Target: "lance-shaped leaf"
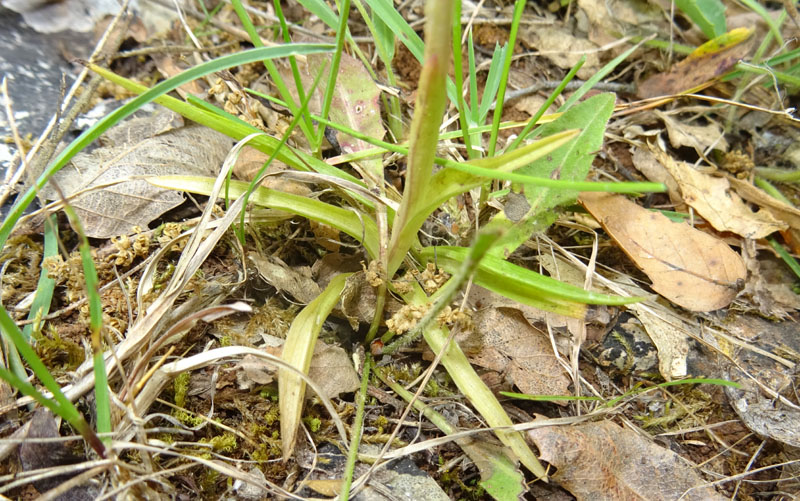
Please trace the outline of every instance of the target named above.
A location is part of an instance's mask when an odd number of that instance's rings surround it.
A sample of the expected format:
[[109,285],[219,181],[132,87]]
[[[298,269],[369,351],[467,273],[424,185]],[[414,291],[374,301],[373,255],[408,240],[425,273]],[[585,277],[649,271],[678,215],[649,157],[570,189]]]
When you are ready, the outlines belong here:
[[[519,266],[492,255],[487,255],[482,259],[474,276],[475,283],[504,296],[526,305],[576,318],[584,318],[589,304],[621,305],[639,301],[645,298],[614,296],[592,292],[567,284]],[[421,257],[427,261],[434,262],[441,268],[450,273],[455,273],[470,250],[464,247],[445,247],[426,247],[421,253]]]
[[[312,356],[319,332],[328,315],[339,300],[349,274],[341,274],[334,278],[320,295],[300,312],[292,323],[283,350],[282,358],[286,363],[307,374],[309,370]],[[293,372],[279,368],[279,403],[281,419],[281,435],[284,458],[288,458],[293,451],[298,427],[300,422],[306,387],[305,381]]]

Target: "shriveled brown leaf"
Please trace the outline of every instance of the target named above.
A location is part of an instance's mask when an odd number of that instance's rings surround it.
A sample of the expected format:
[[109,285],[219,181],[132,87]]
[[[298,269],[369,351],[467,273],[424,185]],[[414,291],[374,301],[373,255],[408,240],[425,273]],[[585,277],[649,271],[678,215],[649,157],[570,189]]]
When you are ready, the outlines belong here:
[[679,185],[683,200],[692,207],[718,231],[730,231],[745,238],[756,239],[765,237],[776,231],[785,230],[789,225],[776,219],[770,212],[763,210],[753,211],[731,188],[728,178],[709,175],[698,171],[688,163],[675,160],[664,152],[656,152],[656,156]]
[[528,431],[528,437],[539,449],[541,458],[556,467],[558,471],[551,477],[579,500],[604,501],[637,500],[658,501],[662,500],[713,501],[726,499],[705,483],[693,466],[671,451],[655,444],[632,431],[621,427],[610,421],[567,426],[544,427]]
[[670,144],[675,148],[679,148],[684,146],[694,148],[700,155],[704,155],[706,151],[709,147],[723,151],[727,151],[728,147],[728,143],[724,138],[724,132],[721,126],[714,122],[710,122],[704,125],[699,125],[688,123],[683,120],[678,120],[674,118],[668,113],[662,112],[654,109],[654,113],[663,121],[667,131]]
[[683,223],[673,222],[661,214],[644,209],[622,196],[599,193],[581,193],[580,201],[633,261],[651,278],[653,289],[674,303],[693,311],[711,311],[727,306],[735,297],[746,276],[746,270],[741,257],[723,242],[710,235]]
[[717,78],[730,71],[737,62],[749,53],[752,44],[745,42],[721,51],[706,54],[699,57],[688,57],[676,64],[668,71],[664,73],[657,73],[653,75],[639,85],[638,96],[642,99],[660,96],[677,94],[691,90]]
[[570,380],[556,358],[546,333],[537,329],[527,322],[518,310],[507,308],[498,309],[491,308],[477,312],[474,317],[474,330],[471,339],[460,343],[470,359],[475,364],[498,372],[503,375],[525,393],[540,395],[569,395],[568,388]]
[[[57,173],[53,179],[67,197],[75,196],[71,203],[82,222],[88,237],[103,238],[132,233],[135,227],[144,227],[167,211],[181,204],[185,198],[181,193],[152,185],[140,177],[175,174],[215,176],[233,142],[227,136],[196,124],[174,129],[174,124],[157,122],[155,129],[146,123],[153,118],[133,119],[107,136],[106,145],[89,153],[80,153],[74,157],[72,163]],[[55,201],[58,196],[53,189],[44,196]]]

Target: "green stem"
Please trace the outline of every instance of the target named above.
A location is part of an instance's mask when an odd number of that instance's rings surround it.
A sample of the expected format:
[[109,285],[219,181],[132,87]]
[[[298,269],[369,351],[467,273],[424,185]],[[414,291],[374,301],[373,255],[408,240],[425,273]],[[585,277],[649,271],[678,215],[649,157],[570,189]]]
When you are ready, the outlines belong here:
[[367,395],[367,389],[370,377],[370,371],[372,364],[372,357],[368,352],[365,357],[360,390],[357,396],[357,407],[353,427],[351,433],[351,439],[340,496],[340,501],[348,501],[356,462],[358,457],[358,452],[363,432],[363,425],[365,410],[365,406]]
[[426,3],[425,45],[424,62],[418,88],[418,96],[410,131],[410,144],[405,188],[403,198],[397,215],[394,221],[388,252],[388,278],[392,277],[400,265],[414,241],[420,226],[409,224],[417,206],[425,195],[432,171],[435,154],[438,143],[439,129],[446,104],[446,82],[450,49],[449,32],[440,28],[450,25],[452,13],[451,0],[439,0]]

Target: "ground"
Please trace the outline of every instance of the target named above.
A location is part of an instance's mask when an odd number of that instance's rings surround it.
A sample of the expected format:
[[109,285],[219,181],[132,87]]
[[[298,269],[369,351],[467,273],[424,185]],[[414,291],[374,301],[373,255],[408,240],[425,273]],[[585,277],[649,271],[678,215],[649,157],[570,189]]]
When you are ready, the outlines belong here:
[[[466,98],[488,96],[481,124],[493,122],[493,53],[516,32],[497,139],[474,135],[470,153],[459,130],[458,103],[447,103],[436,155],[453,163],[490,166],[475,159],[509,147],[582,55],[587,57],[574,80],[545,112],[541,136],[573,132],[573,141],[521,165],[515,172],[550,180],[664,183],[664,190],[630,188],[626,195],[544,188],[518,180],[483,181],[436,166],[428,184],[451,178],[467,187],[433,209],[392,277],[375,249],[393,236],[380,217],[399,219],[413,166],[403,150],[364,159],[351,156],[372,147],[366,140],[330,126],[317,144],[310,134],[320,121],[293,121],[292,110],[243,91],[245,87],[277,97],[276,77],[310,90],[318,73],[327,82],[331,55],[310,53],[297,58],[298,69],[277,60],[274,71],[257,60],[180,85],[172,97],[200,96],[251,129],[212,130],[159,107],[144,108],[74,156],[41,192],[41,204],[68,197],[77,217],[54,208],[14,216],[19,201],[59,150],[96,119],[137,93],[123,81],[98,78],[81,86],[75,111],[60,113],[60,135],[46,137],[2,209],[9,234],[0,255],[3,306],[94,432],[103,416],[93,391],[92,355],[109,349],[112,446],[91,444],[59,406],[56,417],[22,397],[22,382],[0,382],[3,495],[24,499],[63,487],[62,499],[93,499],[99,496],[250,499],[341,495],[343,479],[352,478],[358,496],[478,499],[792,499],[800,492],[796,478],[800,403],[796,388],[800,343],[797,253],[800,249],[797,177],[795,42],[800,26],[792,6],[766,5],[789,20],[777,28],[746,8],[725,2],[726,31],[743,25],[752,32],[732,31],[726,44],[692,51],[710,38],[701,19],[657,2],[579,0],[571,3],[526,3],[517,30],[512,30],[513,2],[463,3],[461,33],[473,32],[444,71],[455,81],[460,58]],[[329,118],[371,138],[402,145],[430,93],[423,66],[375,1],[369,24],[354,2]],[[145,2],[112,33],[103,52],[112,72],[150,87],[204,60],[253,48],[246,26],[231,5],[184,4],[185,21],[205,49],[195,50],[179,18],[152,13]],[[17,148],[30,149],[49,116],[18,82],[56,66],[68,69],[71,85],[92,45],[55,46],[65,35],[43,35],[29,7],[15,27],[54,61],[36,68],[6,57],[4,71],[20,73],[5,97],[15,119],[3,123],[9,146],[8,177],[21,165],[11,155]],[[235,189],[173,176],[216,176],[230,160],[234,178],[252,181],[284,136],[280,151],[262,184],[274,195],[254,195],[241,227]],[[292,42],[334,42],[336,31],[297,2],[282,3]],[[264,41],[282,41],[275,3],[250,1],[249,16]],[[422,36],[427,12],[421,0],[394,5],[410,28]],[[102,328],[93,322],[82,243],[97,273]],[[268,134],[231,157],[233,130],[257,130]],[[379,22],[398,35],[387,46],[370,31]],[[473,257],[483,238],[498,238],[498,252]],[[307,100],[313,114],[324,108],[324,83]],[[55,101],[63,97],[52,79],[37,94]],[[302,384],[280,362],[280,357],[309,374]],[[459,352],[436,357],[451,332]],[[42,290],[53,291],[45,310],[35,313]],[[98,32],[107,28],[102,15],[88,8]],[[41,377],[25,355],[24,375]],[[43,479],[28,478],[48,467],[58,467]],[[288,92],[299,103],[305,98],[294,85]],[[358,457],[347,452],[358,434]],[[540,481],[539,458],[551,481]],[[587,93],[580,85],[601,75]],[[768,42],[777,30],[786,44]],[[59,238],[44,236],[52,222]],[[74,11],[74,1],[53,3]]]

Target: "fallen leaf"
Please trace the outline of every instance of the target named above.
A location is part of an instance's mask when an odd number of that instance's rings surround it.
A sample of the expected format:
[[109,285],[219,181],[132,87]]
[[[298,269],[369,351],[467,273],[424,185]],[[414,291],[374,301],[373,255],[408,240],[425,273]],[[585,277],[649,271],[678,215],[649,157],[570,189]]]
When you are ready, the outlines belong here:
[[317,341],[309,370],[309,377],[316,382],[329,398],[337,398],[340,394],[355,392],[360,386],[360,379],[353,366],[352,360],[345,350],[339,346],[332,345]]
[[540,458],[557,467],[557,472],[551,477],[579,500],[603,501],[638,500],[658,501],[662,500],[713,501],[726,499],[706,484],[692,465],[670,450],[661,447],[632,431],[621,427],[610,421],[587,423],[570,426],[555,426],[538,428],[528,432],[529,439],[535,443],[540,452]]
[[694,228],[685,223],[675,223],[659,213],[644,209],[623,196],[600,193],[581,193],[580,201],[639,268],[643,270],[652,281],[652,288],[667,299],[691,311],[711,311],[727,306],[737,294],[746,276],[746,270],[741,257],[723,242],[708,234]]
[[745,57],[750,51],[751,43],[741,43],[719,51],[705,54],[697,57],[688,57],[674,65],[669,71],[654,74],[639,85],[638,96],[643,99],[661,96],[678,94],[695,89],[715,80],[732,69],[737,62]]
[[564,69],[572,68],[585,54],[587,60],[576,75],[582,79],[588,79],[600,69],[600,63],[597,51],[598,46],[584,38],[579,38],[572,35],[572,30],[558,26],[550,26],[532,25],[528,30],[520,34],[522,42],[529,48],[534,49],[555,65]]
[[649,181],[658,182],[665,184],[671,202],[677,206],[683,205],[683,201],[681,197],[679,187],[675,180],[658,160],[652,151],[640,147],[635,149],[632,160],[634,165]]
[[758,205],[771,213],[777,219],[786,223],[792,228],[796,230],[800,230],[800,210],[785,203],[769,195],[759,188],[746,181],[729,176],[729,182],[739,196],[748,201]]
[[568,387],[570,380],[556,358],[546,333],[534,327],[527,322],[520,312],[514,309],[498,309],[492,308],[476,312],[473,319],[474,324],[473,337],[467,342],[458,340],[470,360],[475,364],[498,372],[519,388],[520,392],[537,395],[569,395]]
[[768,211],[760,210],[753,212],[750,208],[731,188],[728,178],[713,176],[699,172],[686,162],[677,161],[664,152],[656,152],[657,158],[677,182],[681,190],[683,200],[692,207],[718,231],[729,231],[749,239],[763,238],[774,232],[786,229],[788,225],[774,218]]
[[[74,197],[70,203],[80,218],[87,237],[104,238],[133,233],[136,226],[143,228],[167,211],[181,204],[184,198],[181,192],[155,187],[140,177],[176,174],[215,176],[233,142],[226,135],[198,125],[175,128],[158,122],[155,132],[145,123],[153,118],[137,118],[125,123],[120,129],[107,136],[105,145],[89,153],[78,153],[70,164],[54,175],[54,181],[67,197]],[[45,190],[45,196],[51,200],[60,199],[55,190]]]
[[700,156],[705,155],[708,148],[712,148],[724,151],[728,151],[728,144],[724,137],[724,132],[721,127],[715,122],[710,122],[705,125],[696,125],[672,118],[669,113],[665,113],[654,109],[654,113],[663,121],[667,131],[670,144],[675,148],[679,148],[684,146],[694,148]]
[[247,257],[255,266],[262,278],[281,292],[286,292],[299,302],[307,304],[314,300],[323,291],[311,276],[311,269],[307,267],[291,267],[275,256],[266,257],[256,252],[250,252]]

